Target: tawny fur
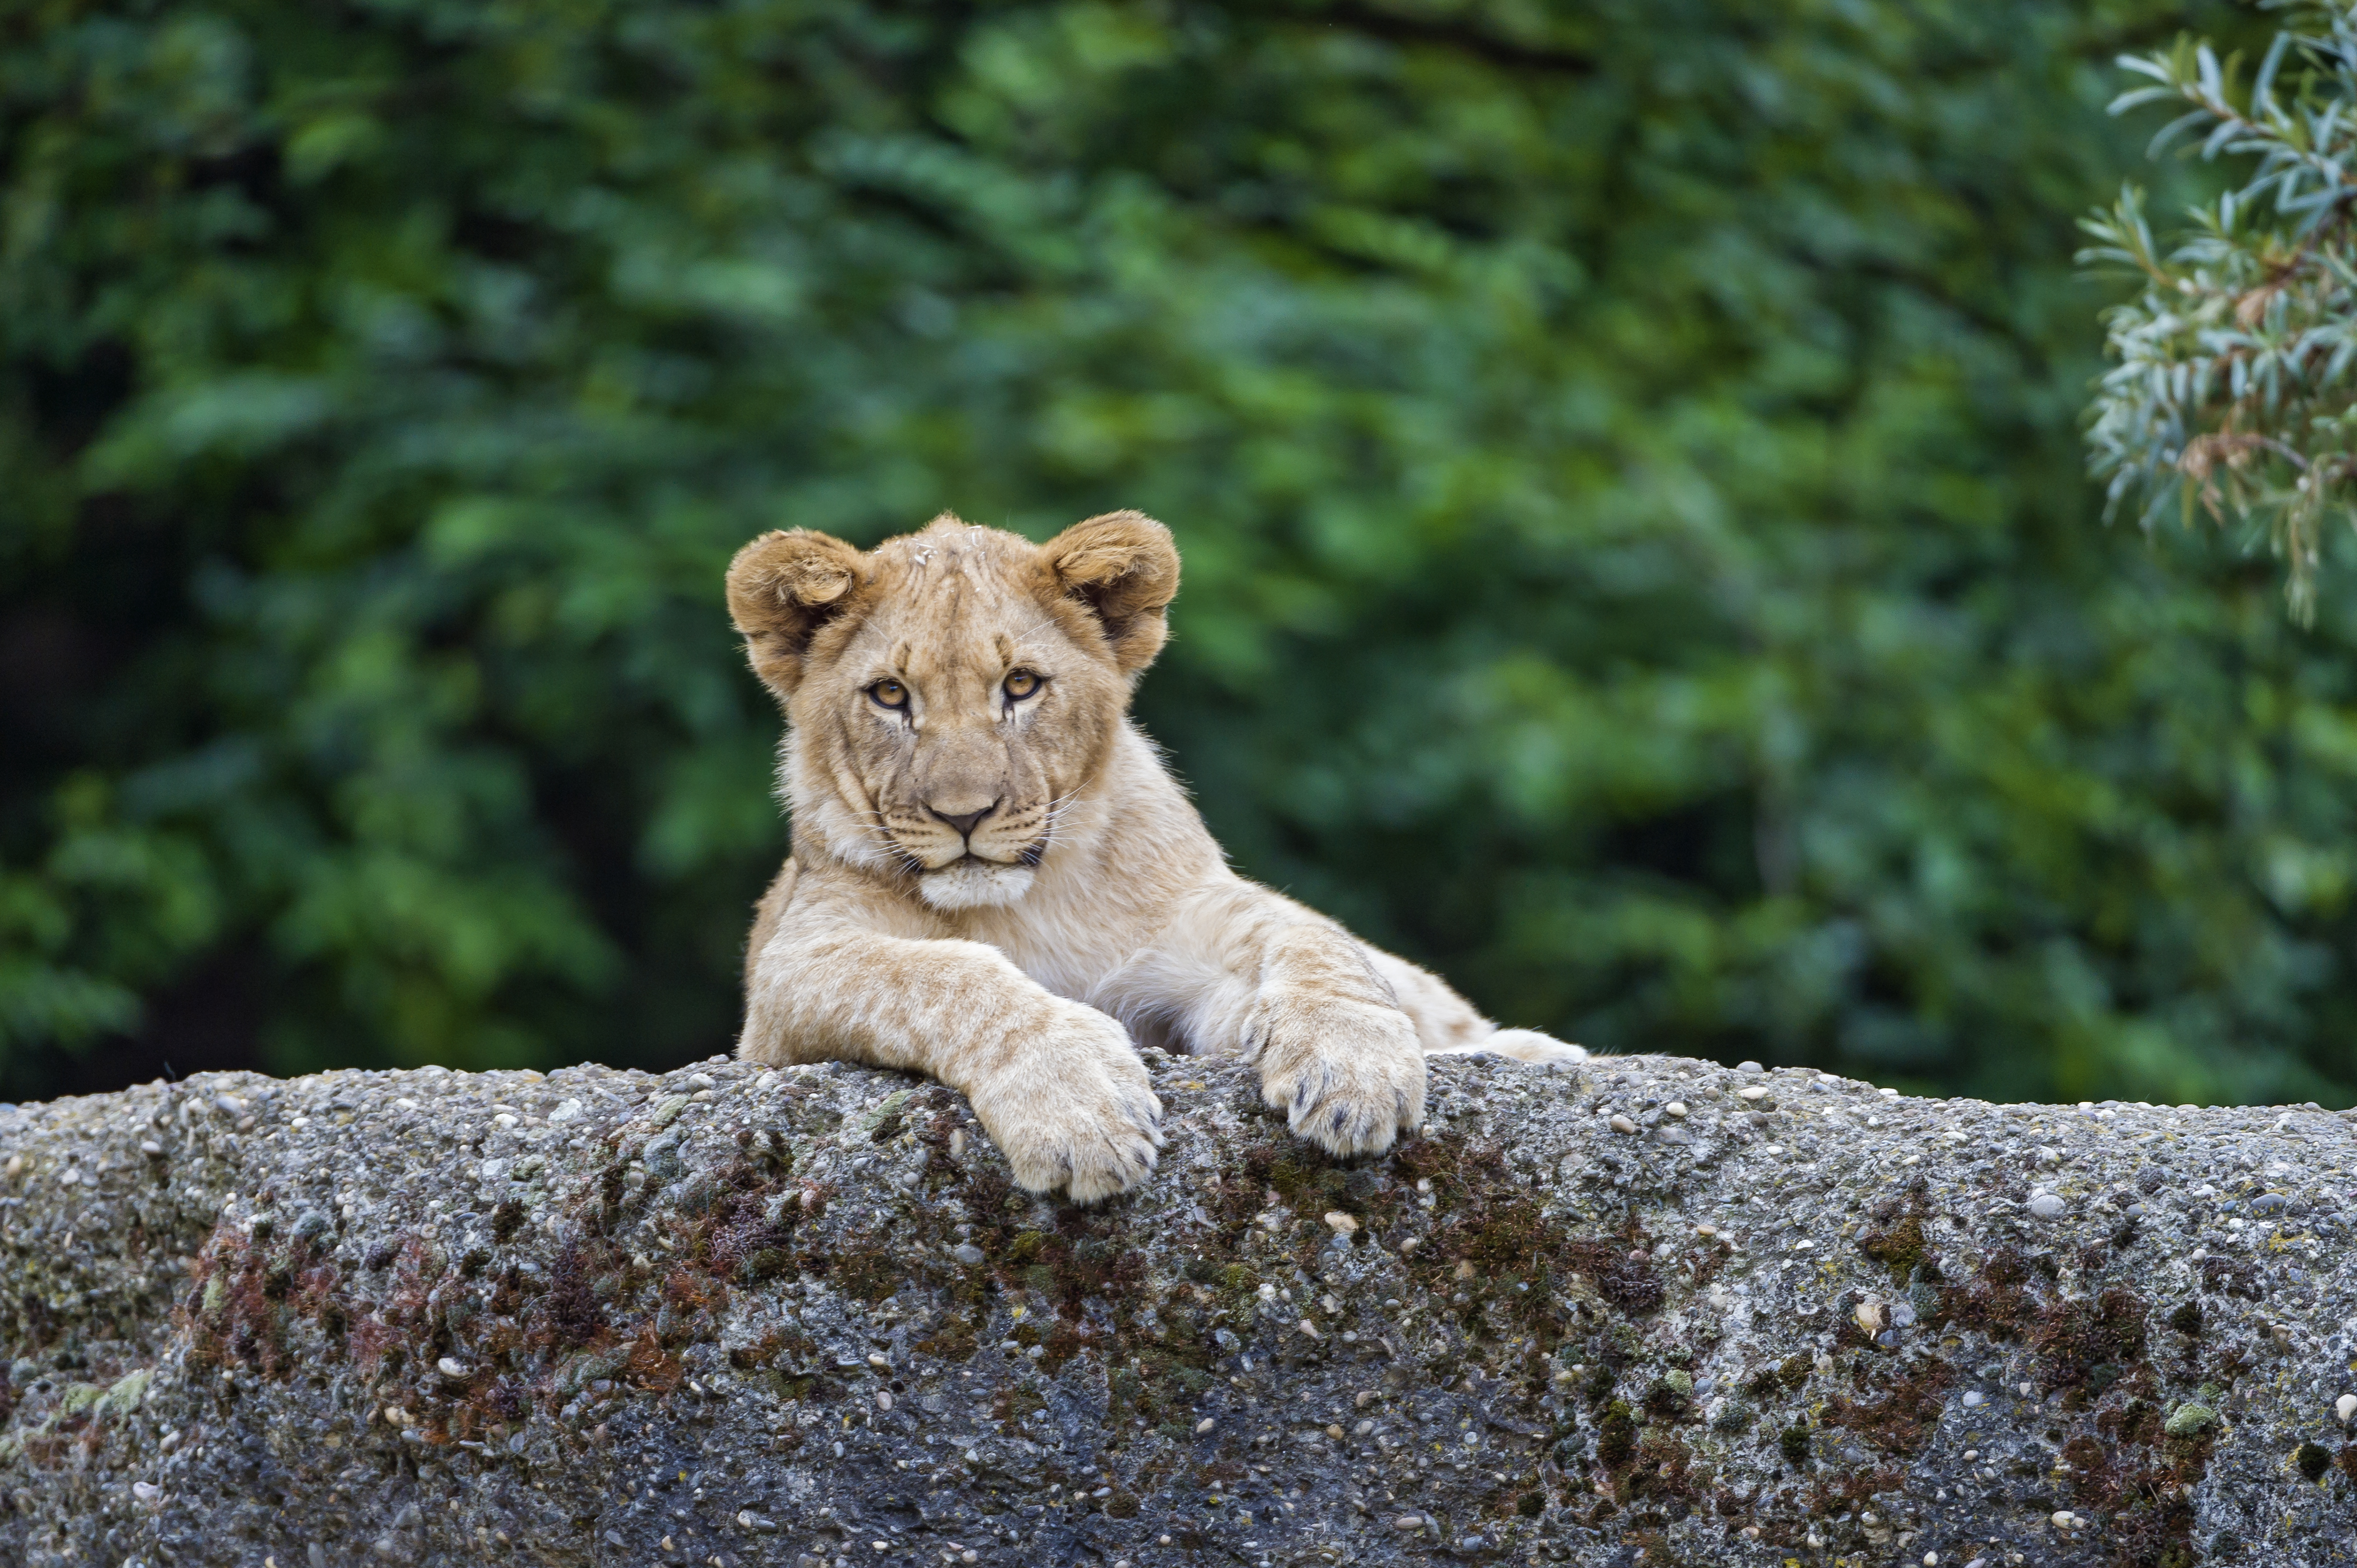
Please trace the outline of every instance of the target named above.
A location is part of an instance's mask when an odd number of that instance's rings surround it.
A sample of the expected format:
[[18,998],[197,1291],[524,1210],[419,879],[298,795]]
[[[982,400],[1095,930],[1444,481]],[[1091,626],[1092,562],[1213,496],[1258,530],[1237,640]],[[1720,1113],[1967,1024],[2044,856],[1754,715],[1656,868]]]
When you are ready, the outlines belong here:
[[769,533],[740,550],[727,575],[728,607],[753,665],[786,711],[781,777],[791,811],[791,855],[759,906],[748,949],[742,1058],[768,1064],[843,1059],[918,1070],[963,1091],[1024,1187],[1090,1202],[1135,1187],[1154,1167],[1162,1110],[1132,1042],[1138,1036],[1197,1053],[1236,1051],[1258,1068],[1267,1102],[1286,1110],[1292,1129],[1339,1155],[1379,1153],[1423,1120],[1426,1053],[1485,1049],[1535,1063],[1579,1058],[1582,1050],[1528,1030],[1500,1030],[1433,974],[1358,940],[1333,921],[1236,875],[1126,709],[1135,682],[1161,647],[1179,562],[1167,529],[1138,513],[1118,512],[1081,522],[1044,545],[947,517],[866,553],[808,530]]

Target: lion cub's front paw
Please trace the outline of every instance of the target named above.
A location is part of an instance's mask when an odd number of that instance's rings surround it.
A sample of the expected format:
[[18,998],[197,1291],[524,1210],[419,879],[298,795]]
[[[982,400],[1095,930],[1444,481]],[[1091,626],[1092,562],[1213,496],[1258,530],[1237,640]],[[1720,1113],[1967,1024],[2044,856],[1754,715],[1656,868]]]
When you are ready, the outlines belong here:
[[1063,1004],[1050,1027],[1019,1044],[1011,1061],[969,1095],[976,1114],[1008,1160],[1016,1181],[1033,1193],[1065,1189],[1075,1202],[1091,1203],[1129,1190],[1151,1174],[1162,1139],[1160,1103],[1123,1026],[1105,1015],[1078,1004]]
[[1265,1103],[1286,1111],[1290,1129],[1340,1157],[1380,1153],[1423,1121],[1426,1070],[1415,1026],[1403,1012],[1377,1004],[1336,999],[1292,1000],[1279,996],[1265,1002],[1255,1033]]

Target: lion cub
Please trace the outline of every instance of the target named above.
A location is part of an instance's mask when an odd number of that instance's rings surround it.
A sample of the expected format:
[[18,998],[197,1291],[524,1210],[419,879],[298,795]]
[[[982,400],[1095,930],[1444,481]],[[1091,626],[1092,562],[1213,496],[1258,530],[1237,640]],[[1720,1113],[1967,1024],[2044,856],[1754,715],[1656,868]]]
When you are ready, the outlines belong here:
[[743,547],[726,574],[728,607],[755,671],[781,703],[789,725],[780,774],[791,811],[791,855],[759,905],[748,948],[742,1058],[769,1064],[842,1058],[923,1072],[964,1092],[1023,1187],[1091,1202],[1134,1187],[1155,1165],[1161,1112],[1132,1034],[1193,1052],[1236,1051],[1258,1069],[1267,1103],[1286,1109],[1293,1130],[1340,1155],[1379,1153],[1422,1121],[1427,1052],[1492,1051],[1536,1063],[1581,1058],[1580,1047],[1490,1023],[1435,975],[1358,940],[1333,921],[1236,875],[1127,709],[1134,684],[1162,646],[1180,565],[1169,532],[1144,515],[1123,510],[1080,522],[1044,545],[945,516],[866,553],[813,531],[771,532]]

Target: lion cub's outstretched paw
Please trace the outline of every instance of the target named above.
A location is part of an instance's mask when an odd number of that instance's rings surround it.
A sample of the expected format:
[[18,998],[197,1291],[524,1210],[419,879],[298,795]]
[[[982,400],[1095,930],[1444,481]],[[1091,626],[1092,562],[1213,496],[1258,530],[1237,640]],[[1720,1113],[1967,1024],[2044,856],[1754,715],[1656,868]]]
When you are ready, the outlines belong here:
[[1422,1123],[1426,1075],[1414,1024],[1395,1008],[1354,1002],[1326,1002],[1297,1007],[1273,1007],[1265,1013],[1257,1056],[1266,1104],[1286,1110],[1292,1131],[1340,1156],[1378,1154],[1391,1147],[1398,1134]]
[[1048,1030],[1021,1043],[1011,1061],[969,1095],[976,1115],[1008,1160],[1017,1183],[1038,1194],[1064,1189],[1076,1203],[1090,1204],[1132,1189],[1152,1172],[1163,1137],[1162,1107],[1145,1069],[1120,1024],[1093,1009],[1070,1003]]
[[1469,1046],[1458,1048],[1463,1052],[1499,1055],[1531,1064],[1553,1067],[1587,1060],[1591,1055],[1584,1047],[1558,1040],[1539,1031],[1517,1028],[1502,1028]]

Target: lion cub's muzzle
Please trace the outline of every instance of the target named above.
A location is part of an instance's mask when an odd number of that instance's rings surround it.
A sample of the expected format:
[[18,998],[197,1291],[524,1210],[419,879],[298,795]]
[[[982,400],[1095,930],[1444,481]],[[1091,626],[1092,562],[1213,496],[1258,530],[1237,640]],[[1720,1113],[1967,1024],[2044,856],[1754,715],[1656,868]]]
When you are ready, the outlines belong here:
[[921,818],[892,823],[891,837],[914,871],[927,875],[949,870],[1027,870],[1038,866],[1048,844],[1043,813],[1029,808],[1005,809],[1003,800],[975,811],[950,812],[927,805]]

